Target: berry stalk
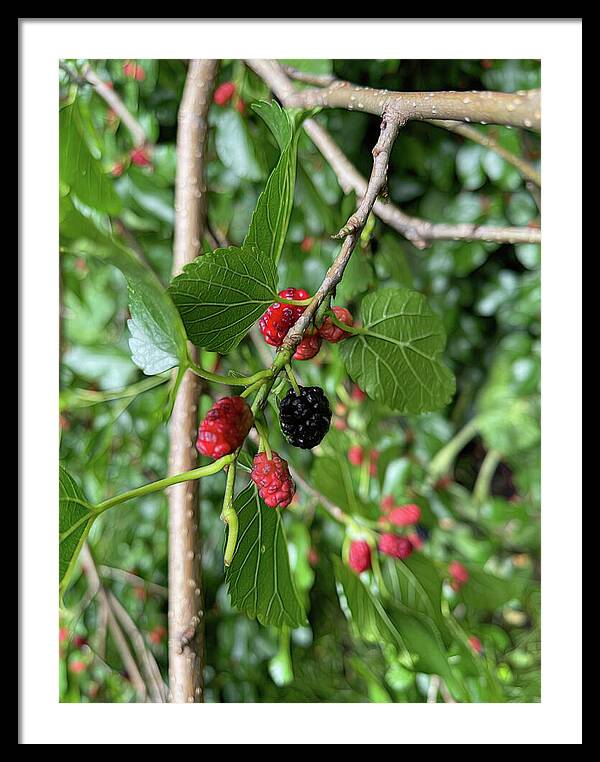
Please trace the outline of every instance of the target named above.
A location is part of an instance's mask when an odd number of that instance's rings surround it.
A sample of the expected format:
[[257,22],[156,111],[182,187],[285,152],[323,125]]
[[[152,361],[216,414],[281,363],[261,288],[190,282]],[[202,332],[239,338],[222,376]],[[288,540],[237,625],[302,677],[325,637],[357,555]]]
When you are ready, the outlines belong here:
[[[227,472],[227,478],[222,511],[221,518],[226,524],[228,528],[227,540],[224,555],[224,564],[226,567],[230,565],[236,548],[239,524],[237,514],[233,505],[233,496],[235,481],[236,464],[234,459],[228,467]],[[238,457],[236,452],[235,457]]]
[[175,484],[198,479],[215,474],[222,470],[224,467],[233,462],[235,455],[229,454],[210,464],[155,481],[125,492],[108,499],[98,504],[95,508],[95,513],[101,513],[116,505],[135,498],[144,496],[151,493],[165,489]]
[[212,373],[199,366],[190,359],[187,367],[196,375],[208,381],[215,383],[219,383],[232,386],[250,386],[261,380],[269,378],[272,373],[271,369],[267,369],[260,371],[249,377],[231,376],[224,376]]

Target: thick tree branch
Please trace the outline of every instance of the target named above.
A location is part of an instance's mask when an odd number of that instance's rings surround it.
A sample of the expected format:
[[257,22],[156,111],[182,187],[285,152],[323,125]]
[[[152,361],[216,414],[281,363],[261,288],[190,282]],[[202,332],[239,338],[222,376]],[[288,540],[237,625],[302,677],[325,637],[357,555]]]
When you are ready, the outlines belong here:
[[[373,205],[373,212],[383,221],[410,241],[416,248],[425,249],[435,240],[494,241],[501,243],[539,243],[541,239],[541,232],[538,228],[501,227],[467,224],[456,224],[434,223],[408,215],[392,203],[377,199]],[[313,119],[308,119],[303,122],[303,128],[333,169],[343,190],[347,193],[354,191],[359,197],[364,197],[367,189],[367,182],[336,144],[327,130]],[[252,59],[247,63],[268,85],[285,106],[291,106],[296,92],[290,80],[281,66],[275,61]]]
[[83,76],[94,88],[125,125],[131,134],[135,145],[140,146],[146,144],[147,141],[144,129],[127,108],[116,92],[107,83],[103,81],[89,64],[83,69]]
[[[171,702],[190,703],[203,701],[204,630],[203,595],[201,573],[201,547],[199,539],[199,494],[198,481],[189,481],[169,489],[169,684]],[[180,273],[184,265],[193,260],[200,252],[206,212],[206,193],[204,169],[208,124],[207,118],[218,62],[210,60],[191,60],[189,66],[184,92],[178,114],[175,236],[174,241],[173,275]],[[169,475],[195,468],[197,458],[194,442],[197,425],[200,379],[188,370],[180,386],[170,423]]]
[[347,82],[335,81],[325,87],[309,89],[296,92],[290,105],[306,108],[320,107],[325,108],[342,108],[380,115],[393,106],[406,121],[444,120],[513,126],[539,131],[541,127],[541,98],[539,90],[520,91],[513,93],[486,91],[457,91],[401,92],[358,86]]

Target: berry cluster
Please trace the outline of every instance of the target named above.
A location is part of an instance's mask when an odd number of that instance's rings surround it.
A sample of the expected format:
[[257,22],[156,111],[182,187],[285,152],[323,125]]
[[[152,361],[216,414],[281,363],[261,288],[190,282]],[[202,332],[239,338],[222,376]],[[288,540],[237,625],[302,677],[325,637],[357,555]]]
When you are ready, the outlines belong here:
[[[268,308],[259,321],[259,327],[267,343],[277,347],[281,346],[288,332],[305,310],[305,306],[275,303]],[[314,328],[307,330],[296,349],[292,359],[301,360],[310,360],[318,354],[323,340],[335,344],[351,335],[334,324],[330,317],[326,317],[319,329]],[[310,295],[303,289],[288,288],[279,292],[279,296],[284,299],[296,301],[303,301],[309,299]],[[349,326],[353,326],[353,317],[346,308],[334,307],[332,311],[337,320]]]
[[[379,552],[394,558],[405,559],[415,551],[421,549],[429,534],[426,529],[418,523],[421,517],[421,510],[417,504],[408,504],[396,506],[393,496],[385,496],[381,501],[382,514],[378,520],[381,525],[393,525],[400,528],[413,527],[414,531],[405,536],[388,531],[384,531],[379,538],[378,547]],[[351,542],[349,556],[349,565],[355,572],[359,573],[371,568],[371,553],[368,543],[363,540]],[[357,453],[351,454],[352,448],[348,455],[351,460],[359,458]]]
[[[269,307],[260,319],[259,324],[260,329],[267,343],[273,346],[277,347],[281,346],[285,337],[288,332],[304,311],[306,307],[276,303]],[[287,288],[279,292],[279,296],[284,299],[298,301],[302,301],[309,298],[309,293],[302,289]]]

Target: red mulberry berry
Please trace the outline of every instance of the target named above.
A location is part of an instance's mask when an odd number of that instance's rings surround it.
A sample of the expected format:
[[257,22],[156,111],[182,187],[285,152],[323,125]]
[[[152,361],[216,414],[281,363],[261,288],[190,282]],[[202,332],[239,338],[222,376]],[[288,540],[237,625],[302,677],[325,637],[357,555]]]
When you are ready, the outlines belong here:
[[370,454],[369,474],[373,477],[377,476],[377,461],[379,457],[379,453],[377,450],[373,450]]
[[208,412],[199,429],[196,446],[201,454],[217,459],[234,451],[242,444],[253,424],[253,414],[245,400],[237,396],[223,398],[216,402]]
[[266,452],[261,452],[255,456],[251,473],[251,479],[258,486],[260,496],[267,505],[274,508],[279,507],[284,508],[290,504],[295,493],[295,485],[289,472],[287,462],[273,451],[271,460],[268,459]]
[[306,236],[302,241],[300,245],[301,252],[307,253],[311,251],[313,247],[314,243],[314,238]]
[[[268,308],[259,321],[259,327],[267,343],[273,346],[281,346],[287,333],[303,312],[306,307],[275,303]],[[288,288],[279,292],[279,296],[285,299],[294,300],[304,300],[309,298],[309,294],[305,290],[301,289]]]
[[124,168],[124,164],[120,162],[116,162],[113,166],[111,170],[111,173],[113,177],[119,177],[123,174]]
[[231,82],[225,82],[217,87],[214,93],[213,98],[214,103],[220,106],[224,106],[230,101],[234,94],[236,89],[235,84]]
[[319,334],[316,332],[313,334],[306,333],[298,345],[293,356],[293,359],[298,360],[309,360],[316,356],[321,348],[322,340]]
[[[321,336],[325,340],[331,343],[336,343],[350,337],[351,334],[343,330],[333,323],[329,317],[326,317],[319,330]],[[337,320],[349,326],[353,326],[353,319],[351,314],[346,308],[340,307],[333,307],[333,311]]]
[[353,571],[359,574],[371,568],[371,551],[368,543],[364,540],[358,540],[351,542],[349,552],[349,564]]
[[360,402],[365,400],[367,395],[361,388],[356,385],[353,385],[351,396],[352,400]]
[[467,582],[469,578],[469,573],[464,565],[457,561],[452,561],[449,566],[449,573],[451,577],[451,586],[455,591],[459,590],[461,586]]
[[75,674],[79,674],[85,671],[86,665],[83,661],[77,660],[70,663],[69,668],[70,671]]
[[348,459],[351,464],[355,466],[359,466],[362,464],[364,455],[362,447],[355,445],[350,447],[348,451]]
[[132,150],[130,154],[131,162],[135,165],[141,167],[146,167],[151,166],[152,162],[151,161],[150,155],[147,149],[143,147],[139,147]]
[[160,625],[156,625],[149,634],[149,638],[152,643],[157,645],[161,643],[167,633],[165,627]]
[[468,637],[468,641],[471,647],[475,653],[480,654],[483,652],[483,646],[481,642],[477,637],[472,635]]
[[388,513],[393,509],[394,505],[394,499],[392,495],[387,495],[382,498],[381,503],[381,508],[383,512]]
[[415,532],[408,535],[408,538],[412,545],[415,550],[420,550],[423,546],[423,541],[417,532]]
[[413,549],[412,544],[408,538],[393,534],[387,533],[381,536],[378,547],[381,552],[390,556],[401,559],[407,558],[412,553]]
[[389,521],[396,526],[409,526],[417,524],[421,515],[421,509],[415,504],[408,504],[393,509],[389,514]]
[[132,61],[129,61],[123,64],[123,72],[126,77],[139,81],[143,81],[145,78],[145,72],[142,66]]

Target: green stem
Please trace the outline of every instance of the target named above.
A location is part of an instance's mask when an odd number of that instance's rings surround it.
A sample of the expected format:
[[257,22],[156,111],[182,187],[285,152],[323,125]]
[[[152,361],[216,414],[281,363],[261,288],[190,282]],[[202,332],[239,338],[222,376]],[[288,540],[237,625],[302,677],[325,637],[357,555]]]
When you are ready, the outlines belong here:
[[260,443],[259,452],[264,450],[266,452],[268,460],[272,460],[272,453],[266,428],[263,424],[263,422],[258,420],[255,418],[254,424],[256,429],[259,434],[260,438]]
[[235,482],[236,464],[234,460],[228,467],[226,486],[223,503],[223,509],[221,515],[221,519],[226,523],[228,528],[227,539],[224,555],[224,564],[226,567],[230,565],[236,548],[239,525],[237,514],[233,505],[233,495]]
[[267,379],[272,375],[271,369],[266,369],[256,373],[248,377],[224,376],[212,373],[199,366],[190,359],[188,366],[191,371],[200,377],[211,382],[234,386],[250,386],[260,380]]
[[455,459],[464,447],[478,432],[479,423],[477,418],[473,418],[436,454],[430,463],[428,470],[430,483],[449,472]]
[[312,297],[308,298],[304,300],[290,300],[279,297],[277,297],[276,301],[281,304],[296,306],[308,306],[312,301]]
[[500,452],[492,449],[487,452],[479,471],[473,490],[473,498],[478,508],[488,499],[490,492],[492,479],[499,463],[500,463],[502,456]]
[[170,375],[160,374],[149,379],[145,379],[126,387],[112,391],[96,391],[84,389],[66,389],[61,391],[59,401],[59,410],[71,409],[75,408],[84,407],[125,398],[133,397],[143,392],[159,386],[169,380]]
[[300,389],[296,379],[292,367],[288,362],[285,367],[286,373],[295,392],[297,396],[300,396]]
[[234,460],[235,454],[229,454],[207,465],[162,479],[125,492],[108,499],[98,504],[95,508],[95,513],[101,513],[116,505],[132,499],[144,496],[151,493],[165,489],[175,484],[197,479],[212,475],[217,473]]
[[371,332],[366,328],[354,326],[350,326],[344,323],[338,319],[332,311],[327,313],[327,317],[331,320],[332,323],[344,331],[351,334],[356,335],[367,335]]
[[252,384],[245,389],[240,395],[240,397],[245,398],[258,391],[263,384],[265,383],[265,379],[260,379],[260,380]]

